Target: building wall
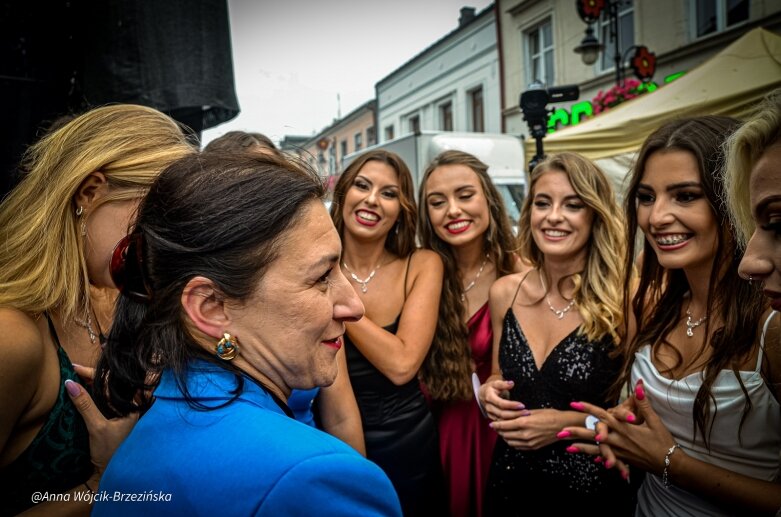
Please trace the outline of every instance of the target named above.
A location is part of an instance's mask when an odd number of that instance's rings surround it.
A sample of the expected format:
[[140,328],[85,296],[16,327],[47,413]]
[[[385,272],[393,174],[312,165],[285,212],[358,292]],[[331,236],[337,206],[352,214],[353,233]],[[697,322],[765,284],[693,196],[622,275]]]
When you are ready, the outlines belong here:
[[[363,105],[314,136],[304,144],[302,156],[323,176],[337,175],[342,172],[342,157],[359,150],[356,146],[355,136],[360,134],[362,149],[377,142],[372,133],[375,125],[374,108],[374,102],[371,101]],[[346,143],[346,151],[343,151],[342,142]]]
[[[550,106],[568,108],[577,102],[593,99],[599,91],[612,87],[616,81],[614,69],[600,71],[598,64],[586,66],[574,51],[585,36],[586,25],[579,17],[573,0],[498,0],[501,27],[504,79],[503,115],[506,133],[519,135],[529,133],[519,107],[519,96],[529,85],[529,65],[524,45],[524,34],[543,20],[550,18],[553,30],[555,83],[546,86],[576,84],[580,86],[580,97],[578,101]],[[777,32],[781,31],[781,3],[777,0],[750,0],[748,20],[715,33],[700,37],[696,36],[693,18],[694,0],[634,0],[634,44],[644,45],[657,55],[657,67],[653,80],[661,85],[666,77],[674,73],[688,71],[710,58],[752,28],[760,26]],[[626,72],[627,79],[634,76],[629,68]]]
[[390,126],[394,128],[394,138],[410,133],[409,120],[411,116],[419,116],[420,130],[442,130],[440,106],[450,101],[452,108],[452,131],[472,131],[470,91],[482,87],[484,132],[501,132],[498,55],[496,44],[496,32],[494,14],[491,7],[488,12],[430,48],[378,83],[376,87],[378,107],[378,142],[387,141],[386,128]]

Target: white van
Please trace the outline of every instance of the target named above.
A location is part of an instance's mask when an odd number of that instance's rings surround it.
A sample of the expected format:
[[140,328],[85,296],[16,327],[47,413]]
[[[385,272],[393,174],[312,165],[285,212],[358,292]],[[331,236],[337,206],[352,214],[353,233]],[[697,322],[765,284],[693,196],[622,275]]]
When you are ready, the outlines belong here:
[[488,166],[488,173],[503,198],[510,218],[517,233],[517,224],[522,204],[527,191],[524,150],[520,139],[506,134],[424,131],[417,134],[411,134],[361,150],[346,156],[343,161],[343,170],[358,156],[370,150],[384,149],[398,154],[409,167],[413,177],[416,196],[422,175],[430,162],[440,153],[447,150],[458,150],[474,155]]

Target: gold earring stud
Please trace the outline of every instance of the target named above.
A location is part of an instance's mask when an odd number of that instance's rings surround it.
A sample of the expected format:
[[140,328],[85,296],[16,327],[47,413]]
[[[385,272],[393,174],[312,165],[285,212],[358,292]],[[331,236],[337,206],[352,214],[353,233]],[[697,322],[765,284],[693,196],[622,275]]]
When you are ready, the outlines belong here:
[[215,348],[216,356],[223,360],[229,361],[235,358],[239,352],[239,346],[237,338],[225,332],[222,339],[219,340]]

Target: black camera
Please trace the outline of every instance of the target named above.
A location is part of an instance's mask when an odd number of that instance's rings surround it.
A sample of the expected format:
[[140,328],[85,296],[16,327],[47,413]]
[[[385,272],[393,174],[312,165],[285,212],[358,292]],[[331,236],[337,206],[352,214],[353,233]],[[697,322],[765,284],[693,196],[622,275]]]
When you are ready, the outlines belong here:
[[531,135],[536,141],[537,153],[530,162],[530,169],[544,157],[542,140],[546,134],[548,119],[551,111],[547,107],[548,103],[553,103],[577,100],[579,96],[579,87],[575,85],[569,85],[547,88],[539,83],[533,83],[528,90],[521,94],[519,104],[530,130]]

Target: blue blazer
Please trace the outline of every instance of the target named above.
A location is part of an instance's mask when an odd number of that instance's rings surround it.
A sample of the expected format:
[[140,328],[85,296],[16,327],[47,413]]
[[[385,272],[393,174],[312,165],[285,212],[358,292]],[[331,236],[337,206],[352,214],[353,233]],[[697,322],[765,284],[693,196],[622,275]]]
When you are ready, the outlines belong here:
[[[171,372],[165,371],[155,392],[156,400],[115,453],[102,478],[93,509],[93,516],[151,515],[312,516],[360,515],[365,516],[402,516],[398,498],[390,481],[381,469],[336,438],[288,417],[270,395],[254,381],[245,377],[243,390],[236,400],[223,407],[205,411],[193,408],[185,400]],[[189,369],[186,384],[191,397],[201,404],[212,407],[229,402],[236,384],[233,374],[207,362],[197,362]]]

